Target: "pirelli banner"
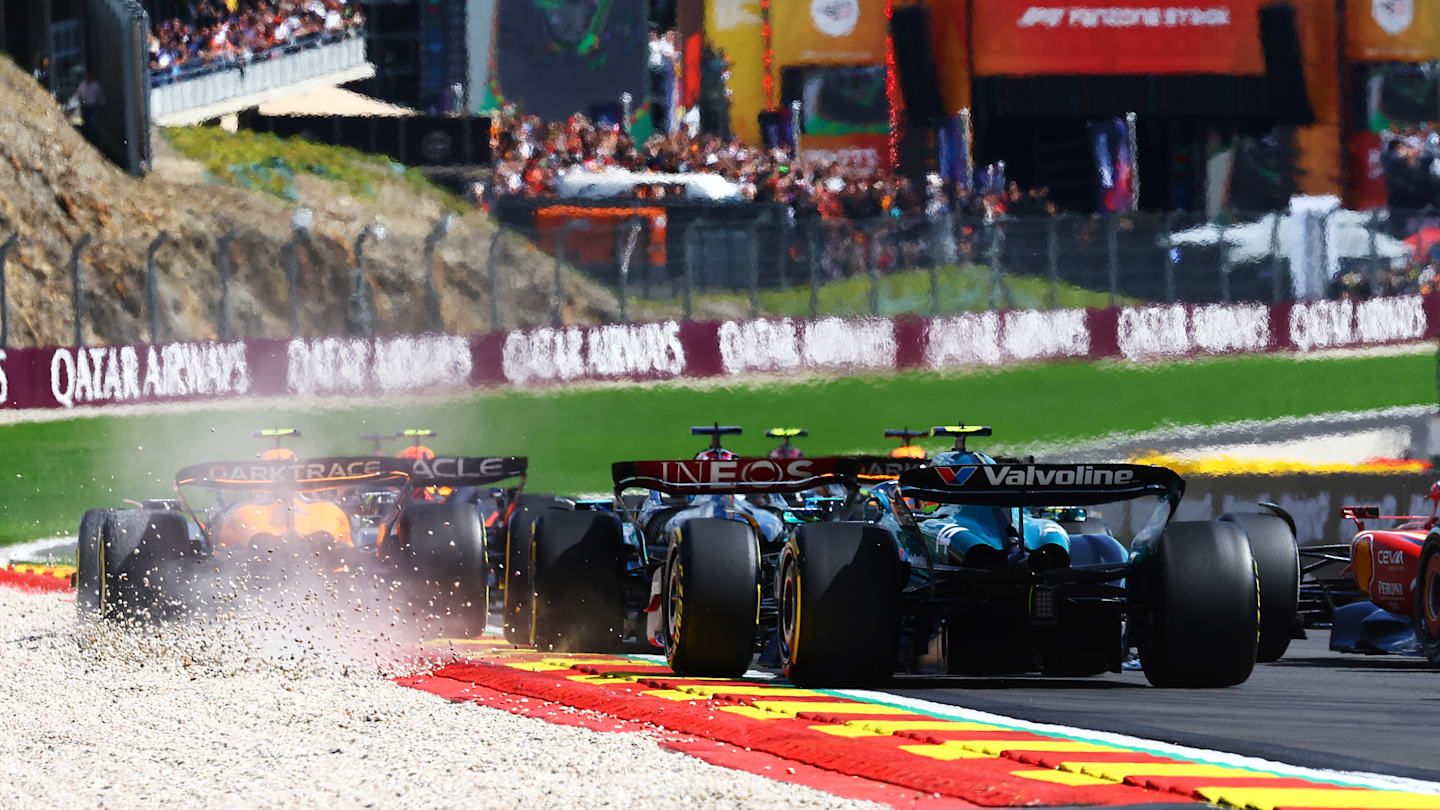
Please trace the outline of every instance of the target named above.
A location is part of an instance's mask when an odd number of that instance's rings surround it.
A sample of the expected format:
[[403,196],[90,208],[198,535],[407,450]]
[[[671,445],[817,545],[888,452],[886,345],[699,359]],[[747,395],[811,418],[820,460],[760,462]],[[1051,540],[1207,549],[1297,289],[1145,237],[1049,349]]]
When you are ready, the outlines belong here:
[[60,347],[0,350],[0,409],[39,409],[298,396],[380,396],[396,393],[447,393],[499,385],[530,386],[585,381],[652,381],[804,373],[846,374],[902,370],[1000,367],[1019,362],[1114,359],[1145,361],[1233,354],[1380,346],[1440,337],[1440,293],[1381,298],[1270,304],[1161,305],[1096,309],[1018,310],[934,317],[786,318],[697,322],[662,322],[531,329],[481,335],[398,335],[375,338],[260,339],[98,347]]
[[1261,0],[1216,0],[1212,2],[1156,4],[1097,2],[1039,3],[1010,0],[973,0],[971,41],[975,76],[1212,74],[1225,75],[1263,75],[1264,69],[1258,14]]

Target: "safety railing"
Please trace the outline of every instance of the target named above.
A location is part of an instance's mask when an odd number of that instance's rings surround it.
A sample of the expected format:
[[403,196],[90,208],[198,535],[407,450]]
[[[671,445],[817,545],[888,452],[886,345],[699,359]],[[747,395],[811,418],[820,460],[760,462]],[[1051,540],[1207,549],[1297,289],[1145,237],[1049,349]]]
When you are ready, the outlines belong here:
[[348,31],[344,36],[318,35],[303,41],[265,51],[248,61],[216,64],[191,72],[182,72],[172,76],[162,72],[152,72],[150,96],[151,116],[157,122],[192,109],[212,108],[242,97],[253,96],[306,81],[344,73],[367,65],[366,43],[364,37]]
[[[86,262],[98,244],[85,234],[69,246],[69,283],[62,286],[77,343],[117,340],[96,324],[122,310],[141,313],[124,337],[133,342],[137,330],[150,342],[223,338],[501,331],[523,326],[769,317],[944,315],[993,310],[1047,310],[1167,303],[1269,302],[1404,295],[1440,289],[1440,210],[1323,211],[1312,214],[1231,214],[1215,222],[1189,212],[1102,217],[1072,215],[983,218],[947,214],[855,220],[793,219],[783,206],[756,206],[680,216],[660,207],[567,209],[562,216],[505,217],[506,223],[445,217],[426,233],[391,234],[375,223],[344,239],[312,236],[312,215],[298,211],[288,232],[216,231],[211,267],[178,258],[165,230],[158,231],[125,287],[131,297],[101,314],[117,283],[102,284]],[[0,239],[0,350],[17,337],[12,321],[15,293],[6,283],[29,245],[17,235]],[[166,312],[177,285],[199,292],[201,315]]]

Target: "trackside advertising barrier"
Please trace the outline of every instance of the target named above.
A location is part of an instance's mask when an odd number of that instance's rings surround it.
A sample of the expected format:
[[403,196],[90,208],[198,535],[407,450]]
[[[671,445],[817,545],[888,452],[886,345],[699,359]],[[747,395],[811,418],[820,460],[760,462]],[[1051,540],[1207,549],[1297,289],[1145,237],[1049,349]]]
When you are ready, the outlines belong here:
[[1440,292],[1422,295],[1267,304],[1178,304],[1083,310],[1017,310],[934,317],[783,319],[629,324],[520,330],[472,337],[427,334],[371,338],[325,338],[0,350],[0,408],[23,409],[143,404],[273,396],[448,392],[499,385],[531,386],[582,381],[639,381],[711,378],[766,373],[966,368],[1031,361],[1121,359],[1141,361],[1228,354],[1378,346],[1440,337]]

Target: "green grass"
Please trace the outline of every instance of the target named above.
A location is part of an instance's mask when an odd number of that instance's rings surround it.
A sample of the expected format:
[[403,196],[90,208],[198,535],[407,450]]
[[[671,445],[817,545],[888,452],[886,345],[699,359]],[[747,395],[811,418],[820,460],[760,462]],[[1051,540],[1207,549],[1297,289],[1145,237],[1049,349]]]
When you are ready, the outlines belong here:
[[[992,284],[988,267],[970,266],[941,268],[936,274],[940,314],[991,310]],[[907,270],[879,276],[877,311],[883,315],[932,312],[931,276],[927,270]],[[824,282],[820,287],[817,304],[817,315],[858,315],[870,313],[873,281],[868,274]],[[781,316],[809,316],[811,312],[811,294],[808,285],[796,278],[797,286],[783,290],[760,290],[757,299],[761,314]],[[1012,309],[1051,309],[1049,284],[1045,279],[1012,275],[1004,278]],[[1056,306],[1066,308],[1106,307],[1112,305],[1108,294],[1060,282],[1056,287]],[[697,307],[709,302],[743,309],[748,308],[749,299],[746,293],[707,292],[694,295]],[[1117,295],[1114,304],[1124,306],[1136,303],[1135,299]],[[658,300],[640,299],[638,305],[656,307],[665,305]],[[1007,304],[1006,290],[993,291],[995,301]]]
[[531,489],[569,493],[606,491],[610,462],[623,459],[685,457],[701,443],[688,435],[688,425],[718,420],[743,425],[748,432],[729,445],[738,452],[757,455],[770,448],[762,429],[782,424],[808,427],[811,436],[801,444],[809,454],[886,450],[882,428],[947,423],[960,419],[994,425],[996,442],[1018,452],[1030,444],[1149,429],[1168,424],[1204,424],[1435,402],[1435,355],[1428,353],[1401,356],[1299,360],[1285,357],[1251,357],[1149,366],[1113,363],[1032,365],[987,373],[952,375],[921,373],[806,381],[779,381],[763,385],[581,387],[534,392],[509,391],[432,401],[318,407],[276,406],[123,417],[105,417],[0,426],[5,463],[0,479],[0,544],[74,531],[85,507],[119,505],[122,499],[165,496],[176,467],[208,459],[252,457],[259,448],[250,431],[261,426],[294,426],[305,433],[295,444],[302,454],[364,454],[363,433],[429,426],[441,434],[433,444],[440,452],[529,455],[532,465]]
[[197,126],[165,128],[161,132],[178,152],[202,163],[210,176],[221,182],[262,191],[294,200],[292,176],[305,173],[333,182],[357,197],[373,197],[377,187],[387,183],[400,183],[456,212],[469,210],[460,197],[432,183],[418,170],[401,166],[385,156],[365,153],[355,149],[316,143],[297,138],[283,138],[267,133],[256,133],[244,130],[232,134],[218,127]]

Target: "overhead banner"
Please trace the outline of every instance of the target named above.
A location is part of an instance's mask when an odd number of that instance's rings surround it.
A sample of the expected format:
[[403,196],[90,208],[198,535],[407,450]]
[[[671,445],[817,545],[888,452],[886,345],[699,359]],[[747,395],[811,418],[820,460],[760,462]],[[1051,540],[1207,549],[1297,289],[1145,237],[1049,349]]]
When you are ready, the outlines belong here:
[[1260,0],[1234,0],[1183,5],[1139,5],[1096,2],[1043,5],[1005,0],[974,0],[971,32],[976,76],[1179,74],[1258,75],[1265,73],[1258,15]]
[[1352,0],[1346,4],[1345,28],[1347,58],[1353,61],[1401,61],[1418,62],[1440,60],[1440,7],[1430,0]]
[[776,69],[792,65],[875,65],[884,63],[887,22],[884,13],[884,0],[784,0],[771,3],[772,39]]
[[759,143],[758,113],[769,105],[763,94],[764,54],[763,23],[760,0],[713,0],[706,4],[705,31],[708,42],[725,60],[729,68],[729,76],[726,83],[730,105],[729,116],[731,131],[747,143]]
[[600,104],[617,103],[622,93],[630,93],[638,110],[647,95],[648,23],[646,0],[606,0],[602,2],[551,2],[547,0],[509,0],[498,5],[495,45],[496,68],[491,89],[497,103],[516,103],[522,112],[551,120],[562,120]]

